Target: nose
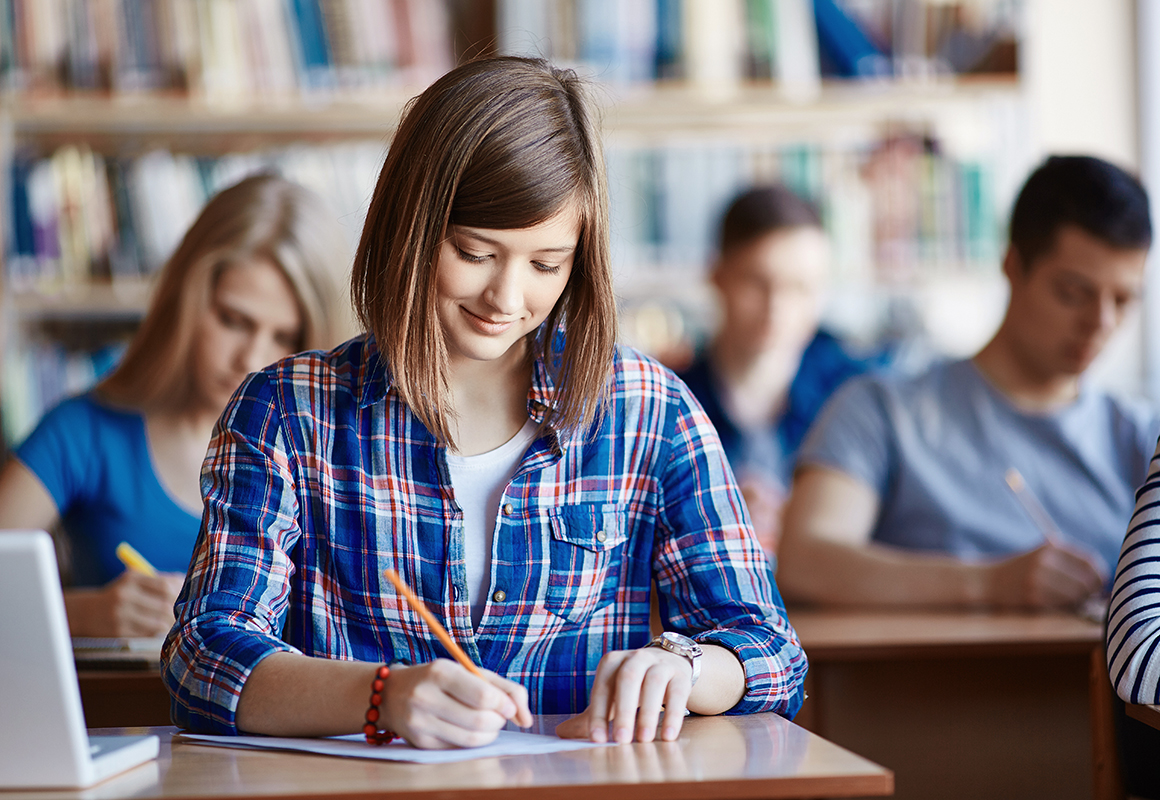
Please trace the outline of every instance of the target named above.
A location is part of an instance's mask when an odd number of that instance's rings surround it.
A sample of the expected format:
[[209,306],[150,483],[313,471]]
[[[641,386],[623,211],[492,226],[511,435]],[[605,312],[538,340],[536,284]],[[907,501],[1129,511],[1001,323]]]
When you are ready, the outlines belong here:
[[1110,296],[1100,296],[1093,304],[1088,317],[1088,326],[1093,334],[1110,333],[1118,326],[1121,318],[1121,311],[1114,297]]
[[516,314],[523,305],[523,292],[517,266],[509,262],[498,264],[491,275],[484,293],[484,300],[499,313],[508,316]]
[[1100,313],[1100,325],[1103,330],[1110,332],[1118,326],[1122,318],[1122,309],[1113,296],[1102,299]]

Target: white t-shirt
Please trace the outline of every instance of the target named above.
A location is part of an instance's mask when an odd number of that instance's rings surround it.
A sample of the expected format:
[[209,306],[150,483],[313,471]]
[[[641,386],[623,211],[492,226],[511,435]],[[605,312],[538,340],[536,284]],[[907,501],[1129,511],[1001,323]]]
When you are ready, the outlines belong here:
[[446,455],[456,501],[463,513],[464,548],[467,583],[473,626],[478,627],[484,612],[490,580],[491,555],[495,528],[502,496],[527,449],[536,438],[538,427],[530,418],[512,439],[492,451],[472,456]]

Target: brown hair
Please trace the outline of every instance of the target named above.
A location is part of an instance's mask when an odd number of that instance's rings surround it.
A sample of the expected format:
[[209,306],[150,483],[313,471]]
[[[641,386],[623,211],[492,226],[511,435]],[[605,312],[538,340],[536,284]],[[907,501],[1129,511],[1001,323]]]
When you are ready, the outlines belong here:
[[234,263],[258,257],[274,262],[292,285],[305,323],[296,350],[334,346],[346,332],[340,305],[344,299],[340,276],[345,267],[347,248],[338,221],[316,193],[273,174],[254,175],[218,193],[207,203],[161,271],[150,307],[118,368],[98,385],[98,392],[111,402],[144,410],[180,409],[192,394],[190,361],[196,322],[209,313],[216,278]]
[[823,228],[820,215],[815,205],[781,183],[752,188],[740,194],[731,202],[722,219],[719,236],[719,251],[722,255],[734,248],[746,245],[766,235],[788,228]]
[[[554,374],[557,395],[545,421],[567,431],[591,423],[607,388],[617,334],[609,252],[607,189],[599,130],[583,82],[570,70],[557,69],[541,59],[500,57],[469,62],[449,72],[409,103],[390,148],[371,201],[352,273],[352,298],[359,318],[375,337],[391,368],[395,389],[417,417],[442,443],[454,445],[447,419],[454,413],[447,380],[447,350],[436,310],[436,269],[438,250],[450,224],[497,230],[527,228],[551,217],[572,201],[580,216],[580,235],[568,284],[538,333],[529,334],[529,355],[542,358]],[[553,333],[566,328],[562,349]]]

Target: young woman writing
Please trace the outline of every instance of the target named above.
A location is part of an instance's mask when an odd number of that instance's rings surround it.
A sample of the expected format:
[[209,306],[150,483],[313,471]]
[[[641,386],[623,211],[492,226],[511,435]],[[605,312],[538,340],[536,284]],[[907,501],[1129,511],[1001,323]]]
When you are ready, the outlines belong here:
[[[801,704],[805,663],[711,424],[672,372],[616,343],[603,157],[593,110],[576,75],[533,59],[499,58],[465,64],[444,76],[412,102],[397,130],[372,199],[353,273],[354,306],[370,332],[332,351],[296,356],[251,377],[224,412],[205,464],[206,514],[193,565],[162,657],[178,725],[200,730],[295,735],[340,734],[368,728],[372,740],[398,734],[419,747],[473,746],[490,741],[508,720],[529,725],[531,713],[571,713],[561,734],[622,741],[677,737],[686,707],[700,713],[775,711],[791,716]],[[394,568],[484,672],[481,678],[452,660],[383,574]],[[654,579],[669,640],[650,648],[649,597]]]

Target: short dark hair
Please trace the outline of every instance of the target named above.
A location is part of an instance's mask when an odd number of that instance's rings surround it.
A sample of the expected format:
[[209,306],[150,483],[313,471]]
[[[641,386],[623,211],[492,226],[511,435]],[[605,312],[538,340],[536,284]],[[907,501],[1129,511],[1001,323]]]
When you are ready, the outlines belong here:
[[1072,225],[1113,247],[1123,249],[1148,249],[1153,241],[1147,192],[1137,178],[1118,166],[1093,156],[1051,156],[1031,174],[1020,191],[1013,208],[1009,228],[1009,242],[1026,268],[1054,247],[1057,232],[1062,226]]
[[728,206],[721,223],[719,235],[719,252],[724,253],[736,247],[745,245],[763,236],[782,229],[802,227],[822,228],[821,217],[815,204],[780,183],[751,188],[738,195]]

